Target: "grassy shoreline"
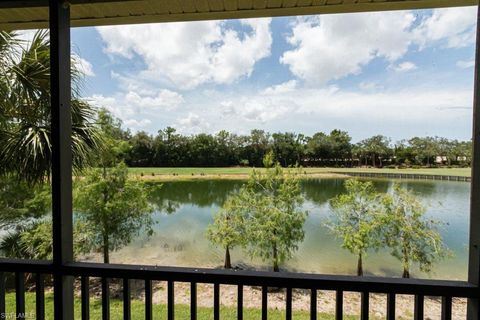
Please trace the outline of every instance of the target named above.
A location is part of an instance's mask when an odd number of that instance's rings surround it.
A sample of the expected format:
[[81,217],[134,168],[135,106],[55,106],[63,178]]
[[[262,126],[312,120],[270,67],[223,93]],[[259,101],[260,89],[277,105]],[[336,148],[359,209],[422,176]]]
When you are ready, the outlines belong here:
[[[129,173],[133,176],[139,177],[146,180],[155,180],[170,181],[174,180],[229,179],[246,179],[254,168],[244,167],[162,167],[155,168],[144,167],[137,167],[133,168],[129,168]],[[314,178],[335,177],[344,176],[341,174],[356,173],[386,173],[409,174],[432,175],[454,176],[469,177],[471,174],[471,168],[442,168],[394,169],[384,168],[380,169],[374,168],[335,168],[313,167],[301,168],[303,178]],[[265,170],[262,168],[257,168],[257,170]]]

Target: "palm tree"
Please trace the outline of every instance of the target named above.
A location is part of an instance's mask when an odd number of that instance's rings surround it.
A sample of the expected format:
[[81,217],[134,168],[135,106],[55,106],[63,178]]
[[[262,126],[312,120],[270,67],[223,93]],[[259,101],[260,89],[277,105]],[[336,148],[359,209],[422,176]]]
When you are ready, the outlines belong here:
[[[17,34],[0,31],[0,144],[2,148],[0,152],[0,174],[10,174],[32,183],[42,183],[50,179],[52,154],[51,137],[50,73],[49,40],[48,33],[44,31],[37,31],[32,40],[28,42],[21,40]],[[91,150],[98,147],[99,137],[94,121],[96,113],[93,107],[79,98],[79,92],[81,88],[81,74],[72,62],[72,99],[71,103],[72,121],[72,148],[74,169],[80,169],[86,165],[90,159]]]

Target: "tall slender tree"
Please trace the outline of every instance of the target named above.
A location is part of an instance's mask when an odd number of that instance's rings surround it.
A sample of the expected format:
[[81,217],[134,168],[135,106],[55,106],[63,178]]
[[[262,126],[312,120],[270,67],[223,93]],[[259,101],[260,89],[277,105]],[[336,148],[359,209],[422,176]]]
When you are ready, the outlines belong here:
[[393,193],[385,195],[382,201],[385,210],[380,218],[384,243],[390,248],[392,256],[401,261],[403,270],[402,277],[409,278],[411,270],[413,264],[417,264],[420,270],[426,272],[430,272],[434,263],[450,255],[450,252],[443,242],[442,238],[437,229],[441,223],[425,216],[426,208],[412,192],[407,190],[396,184],[393,188]]
[[357,256],[357,275],[362,276],[364,272],[363,264],[363,260],[369,249],[378,247],[380,243],[378,232],[377,216],[380,211],[378,204],[379,195],[371,182],[364,182],[354,179],[345,180],[345,186],[346,192],[337,196],[330,200],[330,205],[332,209],[332,215],[326,225],[334,234],[342,240],[342,247],[346,249]]

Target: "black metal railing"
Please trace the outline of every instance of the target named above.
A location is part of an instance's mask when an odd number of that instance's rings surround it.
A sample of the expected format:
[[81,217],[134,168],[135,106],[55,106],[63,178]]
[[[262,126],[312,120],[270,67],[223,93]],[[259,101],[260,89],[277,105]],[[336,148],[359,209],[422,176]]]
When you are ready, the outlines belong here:
[[167,320],[175,320],[174,287],[175,282],[183,282],[190,283],[190,312],[192,320],[197,319],[197,283],[213,284],[213,320],[220,320],[220,285],[237,285],[237,319],[243,320],[243,296],[244,286],[262,287],[261,302],[261,310],[262,320],[266,320],[268,316],[268,287],[285,288],[285,311],[286,319],[292,319],[292,289],[305,289],[310,291],[310,319],[317,319],[317,290],[330,290],[336,292],[336,319],[343,319],[344,311],[344,292],[356,292],[361,294],[361,319],[369,319],[369,299],[371,293],[387,294],[386,309],[387,319],[396,319],[396,295],[414,295],[414,319],[424,319],[424,296],[441,297],[441,319],[452,319],[452,298],[468,298],[479,299],[479,287],[462,281],[411,279],[325,275],[299,273],[247,271],[170,267],[87,263],[67,263],[59,270],[55,270],[52,263],[40,261],[29,261],[2,259],[0,263],[0,313],[5,313],[5,273],[15,273],[16,314],[25,314],[25,274],[33,274],[36,285],[36,319],[45,319],[44,276],[58,273],[65,276],[80,277],[81,303],[81,318],[85,320],[90,318],[89,311],[89,293],[90,277],[100,278],[102,285],[102,319],[109,319],[110,307],[109,279],[123,279],[123,319],[131,319],[131,295],[130,280],[144,280],[145,300],[145,319],[152,319],[153,310],[152,289],[152,281],[167,281]]

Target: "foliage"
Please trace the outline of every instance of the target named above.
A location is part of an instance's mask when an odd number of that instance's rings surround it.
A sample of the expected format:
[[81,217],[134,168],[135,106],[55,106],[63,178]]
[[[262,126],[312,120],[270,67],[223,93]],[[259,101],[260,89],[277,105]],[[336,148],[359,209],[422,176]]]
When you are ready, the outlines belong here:
[[385,209],[381,217],[382,233],[385,244],[391,249],[391,254],[396,258],[402,262],[403,272],[403,277],[409,278],[412,264],[418,264],[421,271],[430,272],[435,262],[446,257],[450,254],[449,250],[445,247],[440,234],[436,229],[440,222],[425,217],[426,208],[413,193],[400,187],[397,183],[393,188],[393,193],[385,195],[382,200],[383,205]]
[[[223,130],[214,135],[203,133],[196,135],[186,136],[179,134],[171,127],[158,131],[158,135],[151,135],[145,132],[138,132],[134,136],[118,127],[122,133],[113,146],[121,146],[120,141],[127,147],[118,153],[118,160],[124,160],[130,167],[214,167],[243,166],[262,167],[264,156],[273,151],[275,160],[285,167],[298,165],[311,166],[330,166],[339,167],[364,166],[382,167],[386,165],[395,165],[408,166],[412,164],[431,166],[432,164],[443,165],[468,166],[471,160],[471,141],[460,141],[437,137],[415,138],[392,143],[390,138],[380,135],[374,136],[353,144],[348,133],[340,130],[333,130],[328,134],[319,131],[311,136],[289,132],[271,134],[262,130],[253,130],[247,135],[237,135]],[[429,156],[426,156],[425,145],[417,141],[428,140],[434,148],[428,148]],[[446,159],[437,163],[437,156]]]
[[34,219],[40,218],[50,212],[51,204],[51,196],[50,187],[46,185],[29,186],[25,181],[19,180],[9,176],[0,177],[0,229],[5,229],[10,228],[14,225],[18,226],[30,223]]
[[97,149],[96,158],[97,165],[101,167],[111,167],[117,164],[132,150],[130,142],[128,140],[130,137],[130,133],[121,129],[122,124],[120,120],[116,118],[106,109],[99,109],[97,115],[97,126],[99,131],[100,141],[99,145]]
[[247,216],[244,208],[242,204],[242,197],[238,195],[230,195],[220,210],[215,214],[213,223],[209,225],[206,234],[208,240],[214,244],[221,246],[225,251],[225,261],[224,268],[231,268],[230,250],[236,247],[245,245],[246,239]]
[[[0,250],[4,256],[11,258],[39,260],[50,260],[53,258],[52,225],[50,219],[35,220],[29,224],[19,225],[14,230],[9,232],[0,240]],[[90,233],[80,221],[74,224],[74,256],[88,252],[89,247],[87,245]]]
[[345,185],[346,193],[341,194],[331,199],[330,204],[332,211],[332,215],[327,225],[332,231],[337,236],[341,239],[343,248],[358,256],[357,275],[363,275],[363,259],[369,248],[375,248],[379,246],[378,228],[377,223],[378,219],[376,217],[379,212],[379,208],[377,204],[379,196],[371,182],[364,182],[354,179],[345,180]]
[[366,158],[370,158],[372,166],[375,167],[377,166],[377,158],[379,161],[379,166],[381,167],[383,166],[382,159],[388,158],[391,152],[390,143],[390,139],[382,135],[377,135],[370,138],[363,140],[358,144],[360,153]]
[[251,257],[259,257],[265,261],[271,261],[274,271],[279,271],[279,265],[291,257],[294,251],[298,250],[298,245],[304,238],[303,226],[308,213],[299,209],[304,200],[302,195],[298,178],[296,174],[290,170],[285,170],[278,163],[262,172],[257,170],[253,171],[247,183],[240,192],[239,201],[248,213],[248,218],[247,230],[248,238],[247,251]]
[[151,216],[152,208],[147,200],[147,190],[142,182],[129,180],[127,167],[122,163],[111,169],[91,169],[82,180],[78,181],[75,191],[75,207],[78,212],[79,220],[85,223],[86,227],[92,231],[91,245],[93,249],[103,249],[104,262],[109,264],[109,253],[129,244],[134,236],[139,234],[140,230],[146,230],[147,234],[151,235],[153,231],[151,227],[153,222]]
[[[13,174],[30,183],[41,183],[50,178],[52,157],[51,134],[50,74],[49,40],[47,31],[38,31],[31,42],[23,42],[17,34],[0,31],[0,38],[0,143],[2,147],[0,154],[0,174]],[[73,96],[71,104],[72,116],[72,142],[73,164],[75,169],[81,169],[89,162],[92,151],[97,146],[98,136],[93,123],[95,111],[89,104],[78,98],[81,75],[72,63],[73,87]]]

